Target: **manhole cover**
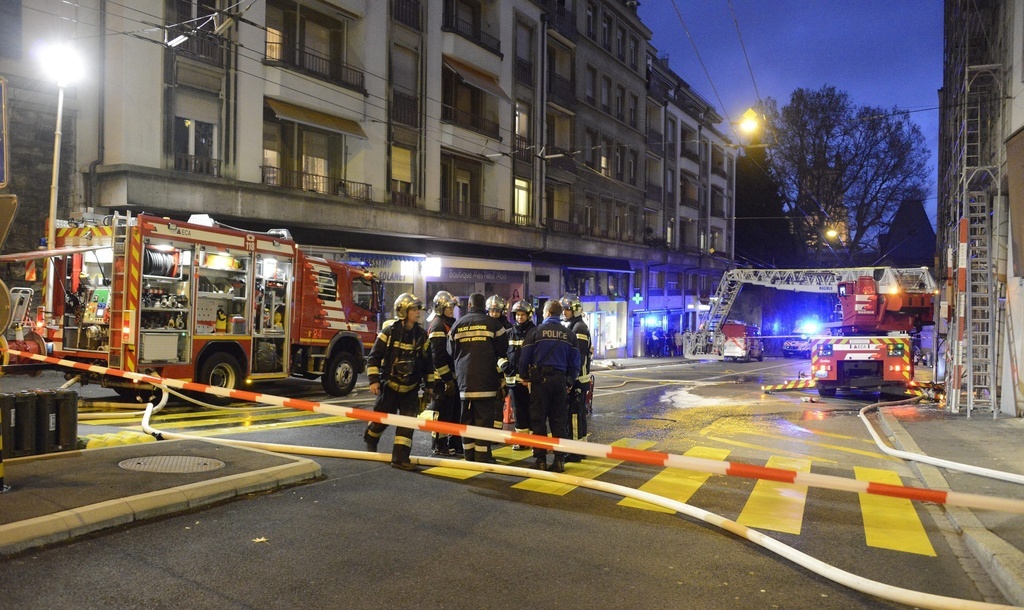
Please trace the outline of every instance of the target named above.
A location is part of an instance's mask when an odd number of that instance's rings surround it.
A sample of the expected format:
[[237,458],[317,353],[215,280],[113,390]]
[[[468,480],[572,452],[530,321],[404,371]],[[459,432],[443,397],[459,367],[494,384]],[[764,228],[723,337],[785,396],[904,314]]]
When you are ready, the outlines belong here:
[[225,463],[219,460],[205,457],[179,456],[147,456],[124,460],[118,463],[119,467],[127,470],[166,473],[195,473],[216,470],[224,467]]

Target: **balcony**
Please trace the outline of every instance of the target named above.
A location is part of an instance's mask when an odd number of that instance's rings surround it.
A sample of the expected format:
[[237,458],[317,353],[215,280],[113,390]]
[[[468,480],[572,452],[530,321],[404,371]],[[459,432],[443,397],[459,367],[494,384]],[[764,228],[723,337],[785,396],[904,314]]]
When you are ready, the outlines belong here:
[[694,163],[700,164],[700,156],[699,151],[690,149],[683,147],[680,152],[680,156],[694,162]]
[[557,233],[579,235],[583,235],[582,227],[578,224],[574,222],[549,218],[548,221],[548,225],[553,232]]
[[728,178],[728,174],[725,168],[721,166],[713,166],[711,169],[712,174],[719,176],[719,177],[727,179]]
[[699,209],[699,201],[695,198],[683,196],[680,202],[683,206],[694,209]]
[[419,0],[394,0],[393,14],[394,20],[415,30],[420,32],[420,4]]
[[550,14],[549,25],[556,32],[570,41],[576,41],[577,32],[575,23],[576,17],[574,12],[564,7],[553,2],[548,2]]
[[397,207],[410,208],[417,208],[416,201],[417,199],[415,194],[395,191],[391,191],[391,203]]
[[572,110],[576,107],[575,89],[573,81],[554,72],[550,72],[548,76],[549,84],[549,101],[553,102],[567,109]]
[[443,17],[443,21],[442,30],[453,32],[458,35],[497,55],[501,56],[500,47],[500,40],[493,36],[485,32],[480,28],[472,23],[461,19],[453,12],[446,7]]
[[172,52],[184,57],[217,67],[223,67],[223,57],[220,37],[205,32],[194,30],[185,26],[177,25],[168,28],[168,37],[172,39],[180,35],[186,36],[186,40],[181,44],[173,48]]
[[649,99],[653,99],[663,105],[667,102],[669,88],[666,83],[658,78],[649,78],[647,87]]
[[648,150],[660,156],[664,156],[664,135],[659,131],[652,129],[647,129],[647,135],[646,142],[648,146]]
[[266,46],[266,54],[265,63],[272,65],[278,65],[320,78],[360,92],[365,93],[365,76],[363,71],[315,52],[306,50],[298,53],[297,60],[285,56],[285,49],[283,43],[274,43],[268,42]]
[[442,121],[456,125],[476,132],[489,137],[500,140],[498,123],[474,113],[462,110],[446,104],[442,106]]
[[646,185],[646,195],[647,199],[660,202],[663,197],[664,191],[663,187],[657,184],[652,183],[648,182]]
[[514,136],[514,155],[517,160],[527,163],[531,163],[533,159],[533,145],[527,137],[516,134]]
[[414,96],[393,89],[392,94],[391,116],[393,121],[405,125],[412,127],[419,127],[420,123],[419,118],[418,99]]
[[534,66],[533,62],[527,59],[516,57],[515,70],[515,77],[517,82],[526,86],[533,87],[534,85]]
[[440,209],[441,213],[467,218],[492,222],[505,223],[505,213],[502,209],[479,205],[478,203],[458,200],[449,198],[440,198]]
[[217,177],[220,177],[221,160],[184,154],[175,154],[174,167],[175,171],[180,171]]
[[521,227],[533,227],[533,221],[532,214],[525,214],[513,213],[512,218],[512,224]]
[[296,189],[368,201],[372,201],[372,185],[326,176],[291,170],[285,170],[270,166],[261,166],[263,184]]
[[545,150],[545,156],[549,167],[554,168],[574,174],[576,173],[576,163],[571,151],[566,149],[554,146],[547,146]]

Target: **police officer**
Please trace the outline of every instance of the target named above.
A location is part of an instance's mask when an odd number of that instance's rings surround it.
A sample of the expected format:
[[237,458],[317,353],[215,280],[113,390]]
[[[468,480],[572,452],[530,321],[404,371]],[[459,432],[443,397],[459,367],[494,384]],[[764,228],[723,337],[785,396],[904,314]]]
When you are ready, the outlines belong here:
[[[452,377],[453,361],[447,349],[448,333],[455,322],[454,308],[459,306],[458,299],[449,292],[441,290],[435,294],[432,304],[434,315],[428,328],[433,364],[437,378],[434,389],[434,409],[438,414],[438,420],[453,423],[459,423],[461,419],[461,406],[457,391],[457,387]],[[461,438],[453,435],[449,436],[433,433],[432,438],[432,454],[439,456],[455,456],[463,453]],[[447,384],[442,380],[446,377],[450,379]]]
[[[533,320],[534,305],[525,300],[519,300],[513,304],[511,310],[515,320],[515,324],[510,331],[509,345],[507,361],[503,370],[507,387],[510,393],[515,421],[515,432],[530,432],[530,413],[529,390],[525,384],[522,376],[525,372],[520,368],[518,363],[523,343],[528,332],[536,326]],[[513,449],[523,449],[518,445],[514,445]]]
[[[475,292],[468,299],[469,312],[457,320],[449,332],[448,348],[454,362],[454,373],[462,403],[462,424],[493,428],[499,408],[502,378],[498,366],[498,360],[506,357],[508,346],[508,335],[501,322],[487,314],[484,295]],[[490,450],[490,442],[463,438],[465,460],[494,463]]]
[[[370,383],[369,389],[377,398],[373,411],[415,417],[419,414],[418,390],[422,384],[429,401],[430,387],[434,380],[434,372],[427,334],[418,323],[423,303],[411,293],[402,293],[394,303],[395,319],[386,322],[377,337],[367,360],[367,372]],[[410,460],[413,432],[412,428],[397,428],[392,453],[391,465],[395,468],[410,471],[419,470]],[[368,451],[376,452],[380,438],[387,425],[372,421],[364,433],[364,440]]]
[[[586,396],[590,388],[590,367],[592,351],[591,335],[588,327],[582,317],[582,303],[576,294],[566,294],[560,300],[563,310],[564,323],[576,339],[581,358],[581,364],[578,376],[574,381],[568,400],[568,437],[576,440],[587,441],[587,429]],[[566,462],[577,462],[582,460],[584,456],[572,454],[566,457]]]
[[[542,323],[529,331],[526,336],[518,360],[518,368],[526,372],[529,380],[531,429],[532,434],[545,436],[550,425],[551,434],[557,438],[567,438],[567,394],[571,389],[580,367],[580,353],[576,344],[576,337],[559,322],[563,307],[558,301],[550,300],[544,306],[545,318]],[[553,462],[549,468],[546,462],[546,448],[534,448],[535,469],[564,472],[564,452],[555,451]]]

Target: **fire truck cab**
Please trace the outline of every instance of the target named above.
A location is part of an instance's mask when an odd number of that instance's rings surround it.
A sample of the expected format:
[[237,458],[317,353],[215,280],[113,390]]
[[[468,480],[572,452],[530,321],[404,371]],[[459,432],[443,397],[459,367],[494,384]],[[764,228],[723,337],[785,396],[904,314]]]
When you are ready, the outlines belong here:
[[[260,233],[144,215],[133,218],[116,216],[109,224],[84,223],[57,229],[57,245],[69,252],[52,257],[55,271],[46,288],[54,291],[52,315],[37,325],[37,332],[55,357],[97,363],[116,369],[187,380],[227,388],[292,376],[320,380],[326,392],[339,396],[350,393],[364,367],[364,355],[376,337],[380,287],[373,275],[358,266],[305,255],[285,231]],[[127,395],[139,391],[138,384],[95,374],[82,380],[96,382]],[[79,252],[84,245],[103,247]]]

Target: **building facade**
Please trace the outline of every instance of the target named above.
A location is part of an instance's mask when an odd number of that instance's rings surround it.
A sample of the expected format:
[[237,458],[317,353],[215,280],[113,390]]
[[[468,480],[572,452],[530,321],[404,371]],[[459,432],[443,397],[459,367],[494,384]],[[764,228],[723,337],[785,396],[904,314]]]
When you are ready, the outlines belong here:
[[[84,58],[82,79],[66,88],[57,218],[116,211],[147,212],[185,219],[200,212],[230,226],[261,230],[286,226],[303,246],[324,256],[366,263],[385,280],[387,302],[408,289],[428,299],[440,288],[464,296],[476,291],[540,303],[569,291],[580,294],[594,333],[598,357],[636,355],[644,327],[693,325],[684,312],[712,294],[716,276],[730,266],[733,148],[713,126],[721,117],[650,52],[651,32],[636,15],[636,3],[614,0],[268,0],[240,4],[219,0],[140,0],[126,4],[95,0],[71,4],[24,0],[4,3],[0,48],[0,74],[9,80],[11,179],[6,192],[18,194],[25,231],[8,243],[8,250],[36,248],[44,232],[57,88],[39,75],[35,47],[56,38],[71,42]],[[25,284],[23,271],[5,269],[11,285]],[[651,85],[655,73],[669,85]]]
[[1024,386],[1019,368],[1024,361],[1024,345],[1020,331],[1024,322],[1024,108],[1020,102],[1024,89],[1024,70],[1019,59],[1024,48],[1024,3],[1020,0],[997,0],[987,1],[945,0],[944,84],[940,92],[940,134],[937,235],[939,279],[943,287],[939,312],[939,344],[945,347],[939,357],[939,372],[946,381],[947,401],[951,410],[1020,416],[1024,413]]

